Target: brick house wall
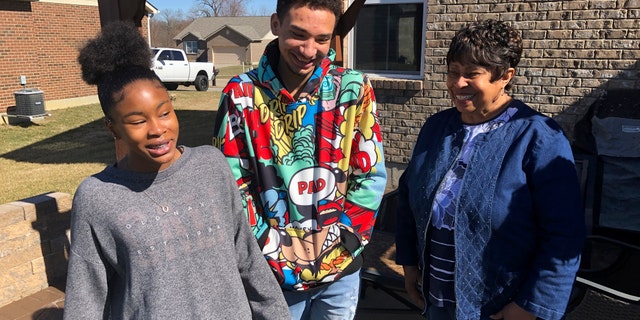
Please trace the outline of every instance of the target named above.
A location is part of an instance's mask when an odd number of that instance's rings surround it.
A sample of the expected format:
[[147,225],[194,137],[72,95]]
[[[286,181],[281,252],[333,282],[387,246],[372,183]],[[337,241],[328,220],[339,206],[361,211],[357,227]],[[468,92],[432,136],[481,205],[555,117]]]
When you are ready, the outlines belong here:
[[[44,92],[45,108],[52,104],[67,105],[65,101],[97,95],[95,87],[85,84],[81,77],[80,68],[77,62],[78,51],[87,40],[95,36],[100,30],[100,21],[97,0],[73,1],[24,1],[0,1],[0,113],[6,112],[7,108],[15,105],[14,92],[21,90],[19,76],[26,76],[27,88],[36,88]],[[146,38],[146,16],[142,22],[142,31]]]
[[445,58],[450,39],[460,27],[472,21],[490,18],[507,21],[521,31],[524,43],[524,53],[516,74],[512,96],[523,101],[533,108],[551,117],[561,125],[569,138],[573,140],[573,126],[586,112],[589,106],[609,90],[614,89],[640,90],[640,0],[595,0],[539,1],[437,0],[427,2],[425,62],[424,81],[395,81],[391,79],[376,79],[372,81],[376,94],[384,138],[385,154],[390,169],[389,186],[394,187],[399,175],[410,158],[412,149],[420,129],[426,118],[435,113],[451,106],[445,85],[446,67]]

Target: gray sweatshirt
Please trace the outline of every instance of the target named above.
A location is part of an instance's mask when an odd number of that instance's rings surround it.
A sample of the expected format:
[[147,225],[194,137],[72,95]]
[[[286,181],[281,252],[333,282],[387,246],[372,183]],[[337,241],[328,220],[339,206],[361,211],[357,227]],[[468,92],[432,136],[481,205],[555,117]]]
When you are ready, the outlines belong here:
[[67,282],[64,319],[289,319],[289,313],[280,288],[259,249],[245,217],[236,182],[226,160],[218,150],[209,145],[195,148],[185,147],[182,156],[167,169],[156,173],[140,173],[121,170],[111,166],[82,182],[74,196],[71,227],[71,249]]

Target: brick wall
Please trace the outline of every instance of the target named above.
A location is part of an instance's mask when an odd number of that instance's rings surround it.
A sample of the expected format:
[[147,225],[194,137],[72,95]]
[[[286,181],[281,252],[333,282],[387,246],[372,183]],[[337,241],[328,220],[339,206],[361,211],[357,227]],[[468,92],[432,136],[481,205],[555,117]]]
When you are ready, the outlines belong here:
[[424,81],[410,82],[412,87],[422,86],[420,90],[408,89],[402,84],[408,82],[377,79],[373,81],[383,127],[386,159],[391,167],[402,167],[409,159],[420,128],[426,118],[436,112],[451,106],[445,85],[446,66],[445,58],[449,42],[457,29],[471,21],[490,18],[507,21],[520,30],[524,40],[524,52],[514,83],[513,96],[524,101],[533,108],[554,118],[565,130],[571,140],[573,127],[593,102],[609,89],[640,89],[640,0],[593,0],[537,1],[436,0],[427,1],[425,67]]
[[[94,37],[100,30],[100,18],[97,1],[87,1],[90,5],[82,5],[48,2],[8,1],[0,1],[0,113],[5,112],[8,107],[15,105],[14,92],[22,89],[19,80],[20,76],[26,76],[28,88],[36,88],[44,92],[45,106],[49,100],[58,100],[79,98],[96,95],[96,87],[85,84],[81,77],[80,67],[77,61],[78,50],[85,44],[87,40]],[[142,34],[147,37],[146,16],[142,21]]]
[[18,80],[21,75],[26,76],[28,88],[37,88],[43,91],[45,100],[63,99],[95,95],[95,88],[87,85],[81,79],[77,57],[78,50],[88,38],[95,36],[100,29],[98,6],[92,6],[61,4],[42,2],[0,1],[0,71],[0,112],[5,112],[7,107],[15,105],[14,92],[23,89]]
[[67,262],[69,241],[67,234],[69,228],[72,199],[70,194],[56,192],[41,195],[15,202],[0,205],[0,307],[37,292],[52,285],[62,286],[66,278]]

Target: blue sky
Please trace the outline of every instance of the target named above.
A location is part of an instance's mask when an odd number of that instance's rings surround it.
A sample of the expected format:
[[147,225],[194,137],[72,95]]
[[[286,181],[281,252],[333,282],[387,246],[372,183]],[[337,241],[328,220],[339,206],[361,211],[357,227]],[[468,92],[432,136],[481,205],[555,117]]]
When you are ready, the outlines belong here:
[[[196,1],[194,0],[148,0],[152,5],[162,11],[164,9],[170,9],[174,10],[181,9],[186,14]],[[245,0],[246,7],[250,13],[255,13],[263,15],[269,15],[275,11],[277,0]]]

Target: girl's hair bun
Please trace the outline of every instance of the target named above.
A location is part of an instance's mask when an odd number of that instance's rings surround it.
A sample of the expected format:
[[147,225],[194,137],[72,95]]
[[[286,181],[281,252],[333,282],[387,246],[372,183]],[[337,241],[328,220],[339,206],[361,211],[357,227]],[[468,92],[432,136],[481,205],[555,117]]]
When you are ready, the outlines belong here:
[[120,21],[115,21],[106,25],[98,35],[97,37],[91,40],[81,49],[78,57],[78,61],[81,65],[82,77],[85,82],[92,85],[98,85],[106,78],[115,71],[119,71],[139,67],[148,69],[151,68],[151,51],[149,46],[136,27],[132,23]]

